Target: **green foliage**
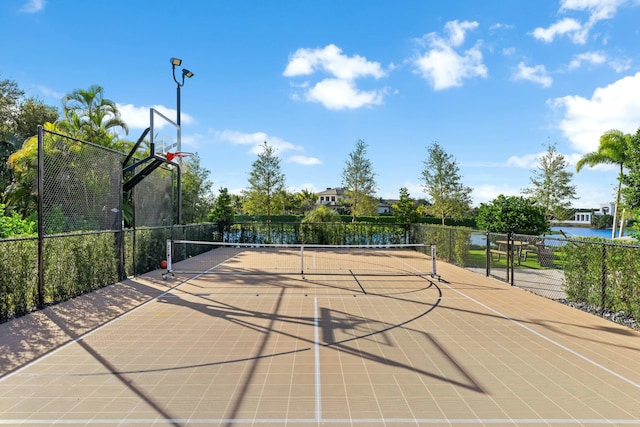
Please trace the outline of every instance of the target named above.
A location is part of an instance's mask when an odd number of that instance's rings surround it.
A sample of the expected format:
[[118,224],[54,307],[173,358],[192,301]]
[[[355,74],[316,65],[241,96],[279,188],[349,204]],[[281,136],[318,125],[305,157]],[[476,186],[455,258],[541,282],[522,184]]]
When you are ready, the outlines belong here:
[[38,278],[37,261],[38,248],[37,239],[20,239],[0,242],[0,287],[0,322],[4,322],[10,318],[27,314],[35,309],[37,305],[37,282]]
[[[14,212],[0,216],[0,238],[15,237],[32,235],[37,232],[37,226],[36,221],[32,218],[23,219],[15,212]],[[4,213],[6,210],[6,206],[0,202],[0,213]]]
[[334,210],[325,206],[321,206],[307,213],[302,221],[302,228],[303,242],[306,243],[329,244],[329,243],[337,240],[336,232],[340,229],[336,227],[327,227],[326,224],[331,223],[341,223],[340,215]]
[[115,102],[104,97],[104,89],[98,85],[92,85],[87,90],[78,89],[63,97],[63,112],[65,119],[57,124],[63,132],[76,138],[86,140],[96,144],[116,149],[121,148],[114,130],[119,128],[128,133],[128,126],[121,118]]
[[482,203],[478,211],[477,224],[480,229],[500,233],[513,232],[518,234],[539,235],[548,232],[549,228],[549,223],[545,217],[543,209],[530,199],[518,196],[505,197],[503,194],[489,203]]
[[468,261],[471,244],[471,238],[472,230],[469,229],[430,225],[421,225],[415,224],[411,226],[411,241],[417,243],[432,244],[436,244],[436,255],[438,259],[442,259],[459,266],[463,267],[468,265]]
[[598,229],[606,229],[611,227],[613,222],[613,216],[606,214],[602,214],[604,215],[592,215],[591,224],[592,227]]
[[206,221],[212,205],[212,196],[211,191],[212,183],[209,181],[210,171],[202,167],[199,155],[196,153],[184,161],[182,167],[181,185],[182,193],[182,223],[192,224]]
[[628,153],[628,149],[633,143],[631,135],[622,132],[618,130],[609,130],[600,137],[599,145],[597,151],[585,154],[576,164],[577,173],[586,165],[593,167],[600,164],[611,164],[619,166],[618,184],[616,196],[616,201],[614,214],[612,235],[615,236],[618,223],[619,214],[618,209],[620,203],[622,192],[622,186],[624,178],[624,167],[629,164]]
[[533,175],[530,180],[532,185],[530,188],[523,190],[523,194],[527,195],[537,202],[537,204],[542,207],[548,220],[565,220],[569,217],[569,213],[572,205],[572,201],[576,199],[576,190],[574,185],[571,185],[572,173],[568,172],[568,164],[563,155],[557,152],[555,143],[547,146],[547,151],[540,158],[537,170],[533,171]]
[[258,155],[258,159],[252,164],[252,168],[249,179],[250,188],[243,193],[244,201],[243,208],[245,212],[251,215],[262,214],[266,214],[268,222],[271,220],[271,216],[284,211],[285,177],[280,168],[280,160],[274,148],[265,141],[262,147],[262,152]]
[[356,142],[355,149],[349,155],[349,160],[346,161],[342,174],[342,184],[345,189],[344,198],[344,203],[349,206],[352,217],[352,221],[356,221],[357,217],[374,214],[376,212],[377,202],[375,195],[377,188],[375,180],[375,174],[371,162],[366,156],[366,152],[367,144],[361,139]]
[[211,222],[217,222],[218,240],[224,241],[224,234],[229,231],[234,219],[234,214],[232,205],[232,201],[227,188],[220,188],[218,197],[216,198],[213,209],[209,216]]
[[415,204],[413,200],[410,196],[407,188],[405,187],[400,188],[399,201],[393,205],[393,214],[396,218],[396,222],[403,224],[409,224],[414,223],[418,220],[419,216]]
[[442,220],[440,224],[445,225],[445,221],[447,217],[461,218],[469,209],[471,201],[470,196],[472,189],[462,184],[461,177],[458,166],[452,155],[446,153],[442,147],[435,141],[431,146],[427,148],[428,154],[427,158],[424,162],[424,168],[422,172],[422,178],[424,181],[424,189],[431,199],[432,204],[427,210]]
[[627,169],[627,174],[622,178],[625,185],[623,192],[625,203],[637,216],[640,216],[640,127],[634,136],[631,137],[626,153],[625,165]]
[[306,213],[315,209],[318,195],[307,189],[304,189],[300,191],[293,194],[293,211],[297,213]]
[[583,302],[595,307],[601,307],[611,311],[624,311],[630,314],[635,318],[640,318],[640,279],[637,272],[640,268],[640,251],[636,248],[613,245],[602,239],[591,238],[578,242],[569,243],[564,246],[565,256],[565,291],[570,301]]

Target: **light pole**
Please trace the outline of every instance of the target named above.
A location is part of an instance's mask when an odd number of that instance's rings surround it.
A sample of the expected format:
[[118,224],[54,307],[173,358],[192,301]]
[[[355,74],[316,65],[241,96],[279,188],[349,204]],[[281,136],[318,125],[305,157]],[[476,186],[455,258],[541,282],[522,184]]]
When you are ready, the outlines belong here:
[[183,67],[180,81],[176,78],[176,74],[175,72],[176,66],[181,66],[182,60],[178,58],[172,57],[170,60],[172,67],[173,78],[177,86],[177,118],[176,122],[180,127],[181,123],[181,98],[180,100],[181,92],[181,88],[185,82],[185,77],[189,78],[193,77],[194,73]]
[[[178,58],[173,57],[169,59],[172,66],[173,78],[177,86],[177,118],[176,122],[177,126],[177,144],[176,151],[181,153],[181,101],[180,97],[181,93],[181,87],[184,85],[185,77],[189,78],[193,77],[193,73],[187,69],[183,68],[182,71],[181,80],[179,81],[176,77],[175,69],[182,64],[182,60]],[[178,186],[177,195],[178,199],[177,203],[178,207],[178,224],[182,224],[182,211],[181,207],[182,203],[181,176],[180,168],[178,168],[177,188]],[[178,157],[179,164],[181,165],[181,157]]]

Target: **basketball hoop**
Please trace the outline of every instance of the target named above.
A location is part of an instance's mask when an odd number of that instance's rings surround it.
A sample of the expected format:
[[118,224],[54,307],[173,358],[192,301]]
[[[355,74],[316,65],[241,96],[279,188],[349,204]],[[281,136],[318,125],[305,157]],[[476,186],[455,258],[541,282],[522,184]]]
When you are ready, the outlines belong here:
[[166,151],[165,156],[168,161],[172,161],[175,158],[182,158],[186,157],[191,156],[194,154],[190,152],[167,152]]

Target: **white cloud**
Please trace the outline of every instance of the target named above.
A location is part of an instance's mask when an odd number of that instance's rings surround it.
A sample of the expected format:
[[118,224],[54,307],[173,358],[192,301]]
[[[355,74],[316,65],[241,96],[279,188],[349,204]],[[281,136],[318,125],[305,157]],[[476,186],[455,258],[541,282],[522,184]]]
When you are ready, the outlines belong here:
[[333,44],[331,44],[321,49],[299,49],[290,57],[289,62],[283,74],[284,76],[291,77],[305,75],[310,75],[317,71],[322,70],[339,79],[346,80],[353,80],[362,77],[372,76],[377,79],[386,76],[386,74],[379,63],[367,61],[366,58],[356,55],[350,57],[343,54],[341,49]]
[[41,85],[36,85],[37,90],[45,96],[54,98],[58,99],[62,99],[64,96],[64,94],[55,91],[45,86]]
[[20,12],[27,13],[36,13],[41,11],[44,10],[46,4],[46,0],[29,0],[20,8]]
[[507,165],[521,168],[532,169],[538,165],[540,157],[545,153],[536,153],[534,154],[528,154],[520,156],[513,156],[509,157],[507,161]]
[[290,156],[287,160],[287,162],[310,166],[311,165],[318,165],[323,163],[320,159],[313,157],[309,157],[301,155],[293,155],[295,156]]
[[245,133],[239,131],[229,130],[225,130],[221,131],[216,131],[215,134],[216,139],[239,145],[251,145],[250,152],[253,154],[260,154],[262,151],[262,144],[266,141],[270,146],[274,148],[280,153],[288,151],[303,151],[302,147],[291,143],[278,137],[269,135],[263,132]]
[[337,79],[325,79],[318,83],[307,91],[306,96],[307,101],[320,103],[329,109],[336,110],[347,108],[354,109],[369,105],[380,105],[383,101],[384,90],[364,91],[360,91],[352,81],[348,81]]
[[621,58],[611,59],[605,52],[599,51],[591,51],[580,54],[574,55],[568,66],[569,70],[575,69],[581,67],[583,64],[598,65],[606,64],[616,72],[620,73],[631,68],[631,60],[627,58]]
[[574,55],[569,65],[569,69],[573,69],[578,68],[584,63],[592,64],[597,65],[602,64],[606,62],[607,58],[606,54],[600,51],[594,51],[590,52],[586,52],[581,54]]
[[289,61],[282,75],[290,77],[310,76],[317,73],[329,74],[328,76],[314,84],[306,81],[292,85],[302,92],[302,96],[296,93],[291,96],[296,100],[302,99],[312,102],[319,102],[327,108],[336,110],[345,109],[353,109],[365,106],[381,104],[387,89],[380,89],[369,91],[361,91],[355,83],[356,79],[371,77],[379,80],[387,75],[379,63],[370,61],[360,55],[346,56],[337,45],[330,44],[321,49],[299,49],[290,56]]
[[523,62],[520,62],[515,73],[513,77],[516,80],[524,80],[529,81],[540,84],[541,86],[546,88],[551,86],[553,82],[552,78],[548,74],[544,65],[537,65],[533,67],[526,66]]
[[569,10],[574,11],[587,11],[591,14],[589,20],[595,22],[606,19],[610,19],[614,16],[618,8],[626,2],[626,0],[562,0],[561,3],[560,12],[564,12]]
[[[130,129],[143,129],[150,126],[150,108],[153,108],[171,120],[175,122],[177,113],[175,109],[170,109],[161,105],[155,105],[151,107],[143,106],[137,107],[132,104],[116,104],[122,118]],[[189,115],[181,111],[181,125],[194,123],[194,119]],[[154,127],[160,129],[168,125],[164,120],[154,120]]]
[[466,21],[460,22],[456,20],[454,21],[450,21],[445,24],[445,29],[449,36],[449,42],[451,46],[456,47],[463,45],[467,30],[475,30],[478,26],[477,22]]
[[445,24],[445,28],[448,38],[441,37],[435,33],[426,34],[418,43],[428,45],[429,49],[416,57],[412,61],[417,73],[430,82],[435,90],[441,90],[453,87],[461,86],[464,79],[476,77],[486,78],[488,74],[487,68],[483,63],[483,57],[480,48],[481,42],[476,43],[472,48],[460,53],[453,49],[460,46],[464,43],[466,32],[476,29],[479,23],[466,21],[462,22],[450,21]]
[[473,188],[472,197],[475,206],[479,206],[482,203],[486,203],[496,199],[499,195],[512,196],[519,196],[521,193],[521,189],[510,186],[506,184],[500,186],[488,184],[478,185]]
[[570,18],[566,18],[560,21],[559,21],[547,28],[535,28],[532,34],[534,38],[549,43],[553,41],[555,37],[567,34],[580,34],[583,26],[577,21]]
[[592,152],[598,148],[600,136],[610,129],[616,129],[626,133],[635,134],[640,122],[640,99],[637,95],[640,90],[640,72],[632,76],[625,77],[605,87],[596,89],[590,99],[575,95],[551,99],[548,102],[551,106],[562,110],[563,117],[559,124],[559,128],[575,149],[582,153]]
[[564,18],[553,24],[547,28],[536,28],[532,33],[535,38],[550,43],[555,37],[566,35],[576,44],[582,44],[586,43],[589,33],[598,21],[610,19],[614,17],[619,7],[628,1],[626,0],[562,0],[559,11],[560,13],[577,12],[587,12],[589,15],[587,20],[584,24],[572,18]]

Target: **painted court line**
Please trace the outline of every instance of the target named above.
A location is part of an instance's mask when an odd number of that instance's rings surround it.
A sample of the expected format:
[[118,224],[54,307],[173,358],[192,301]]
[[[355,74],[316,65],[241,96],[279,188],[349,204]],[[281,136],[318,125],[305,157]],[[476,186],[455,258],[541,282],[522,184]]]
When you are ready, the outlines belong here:
[[599,369],[610,374],[623,381],[635,387],[640,389],[640,384],[635,382],[628,378],[610,369],[580,353],[562,344],[522,323],[507,316],[493,308],[486,305],[467,295],[460,291],[455,289],[448,285],[444,285],[449,289],[501,317],[511,322],[544,340],[568,352]]
[[[39,362],[46,359],[51,356],[71,345],[79,342],[117,321],[141,309],[151,303],[165,297],[169,294],[183,285],[206,274],[206,271],[197,275],[179,283],[157,296],[152,298],[138,306],[121,314],[99,326],[81,335],[45,354],[41,356],[0,378],[0,382],[12,377],[17,374]],[[207,270],[208,272],[218,267],[221,263]]]
[[638,420],[596,419],[577,419],[573,418],[561,419],[557,418],[549,419],[539,419],[531,418],[521,419],[499,418],[475,419],[420,418],[395,418],[329,419],[324,418],[274,419],[270,418],[262,419],[252,419],[248,418],[234,419],[178,418],[174,419],[150,418],[132,419],[128,418],[120,419],[46,419],[0,420],[0,425],[13,425],[17,422],[21,425],[96,425],[105,424],[112,425],[116,424],[131,425],[150,425],[162,422],[181,425],[200,424],[210,425],[219,424],[231,425],[236,424],[280,425],[300,423],[347,424],[382,425],[390,424],[431,425],[492,425],[526,425],[530,424],[565,425],[637,425]]
[[320,356],[319,333],[318,310],[317,297],[314,297],[314,351],[315,387],[315,408],[316,420],[319,421],[322,419],[322,405],[320,365]]

